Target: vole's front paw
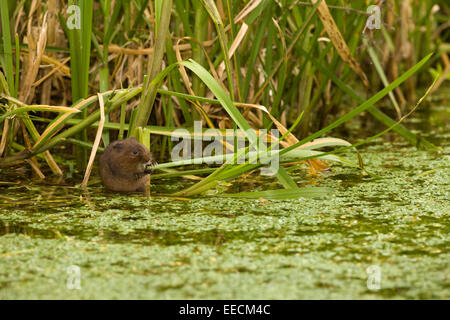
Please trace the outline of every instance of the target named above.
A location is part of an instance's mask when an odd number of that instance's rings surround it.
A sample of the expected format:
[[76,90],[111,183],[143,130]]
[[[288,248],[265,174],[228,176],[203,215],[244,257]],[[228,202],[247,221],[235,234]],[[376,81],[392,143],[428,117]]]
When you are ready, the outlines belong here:
[[157,165],[158,163],[154,160],[150,160],[147,164],[147,166],[145,170],[143,171],[148,174],[154,173],[153,172],[153,167]]
[[145,172],[140,172],[134,173],[134,176],[136,180],[138,180],[144,176],[148,174],[148,173],[144,171]]

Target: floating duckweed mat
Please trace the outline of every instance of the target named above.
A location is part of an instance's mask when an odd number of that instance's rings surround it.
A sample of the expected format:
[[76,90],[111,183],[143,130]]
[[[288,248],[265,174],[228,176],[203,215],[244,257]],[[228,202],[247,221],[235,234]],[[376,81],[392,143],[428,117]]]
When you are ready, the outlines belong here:
[[[171,182],[174,188],[181,187],[181,181],[163,179],[154,185],[154,195],[150,198],[140,195],[120,195],[104,192],[101,187],[91,187],[88,196],[77,189],[49,186],[31,186],[16,185],[2,186],[0,216],[0,299],[109,299],[113,298],[180,299],[250,299],[357,298],[442,299],[450,297],[449,262],[450,207],[448,182],[450,178],[449,147],[440,156],[401,145],[383,145],[366,148],[363,153],[368,169],[383,179],[371,179],[356,169],[334,164],[329,173],[310,178],[300,171],[296,176],[296,183],[333,188],[335,192],[325,199],[300,198],[292,200],[239,199],[216,196],[187,199],[156,196]],[[379,268],[381,278],[379,290],[370,290],[367,284],[372,268]],[[73,270],[78,270],[80,282],[78,289]],[[252,188],[250,180],[242,188]]]

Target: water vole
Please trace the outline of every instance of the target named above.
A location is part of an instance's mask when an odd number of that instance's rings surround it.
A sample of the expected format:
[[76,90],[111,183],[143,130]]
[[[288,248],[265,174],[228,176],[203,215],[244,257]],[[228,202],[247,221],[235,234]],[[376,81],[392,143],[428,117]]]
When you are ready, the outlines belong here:
[[152,165],[156,164],[153,160],[150,151],[142,144],[138,142],[135,138],[131,137],[123,140],[115,141],[108,146],[104,151],[99,160],[100,173],[104,186],[108,189],[114,191],[144,191],[149,182],[151,170],[146,169],[148,165]]

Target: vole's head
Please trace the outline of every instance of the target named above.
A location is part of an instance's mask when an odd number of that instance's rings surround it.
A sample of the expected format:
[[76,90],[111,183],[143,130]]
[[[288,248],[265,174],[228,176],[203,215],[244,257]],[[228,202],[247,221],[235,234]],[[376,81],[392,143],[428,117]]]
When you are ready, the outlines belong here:
[[114,165],[119,167],[123,173],[141,173],[145,171],[147,165],[151,163],[152,159],[152,156],[150,152],[144,145],[140,143],[133,137],[114,142],[110,145],[111,149],[111,159],[114,163]]

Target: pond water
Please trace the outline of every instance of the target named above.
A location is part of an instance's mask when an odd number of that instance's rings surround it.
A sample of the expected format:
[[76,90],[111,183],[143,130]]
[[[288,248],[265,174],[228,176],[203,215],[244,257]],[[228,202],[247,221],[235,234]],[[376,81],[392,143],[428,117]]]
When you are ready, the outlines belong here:
[[[450,298],[450,204],[449,200],[450,158],[449,133],[445,123],[437,129],[430,128],[428,136],[441,146],[442,153],[419,151],[397,138],[392,143],[382,139],[360,150],[367,169],[382,178],[375,179],[362,175],[359,170],[338,164],[331,164],[331,172],[308,178],[305,170],[294,171],[298,184],[332,187],[335,193],[324,199],[301,199],[280,201],[225,198],[215,195],[192,199],[169,198],[157,194],[179,190],[187,184],[181,179],[157,180],[152,187],[152,196],[111,194],[96,184],[86,194],[67,182],[57,185],[30,180],[17,184],[13,182],[30,172],[2,172],[0,190],[0,299],[108,299],[112,298],[137,299],[340,299],[383,299]],[[281,188],[275,181],[251,177],[235,183],[242,188]]]

